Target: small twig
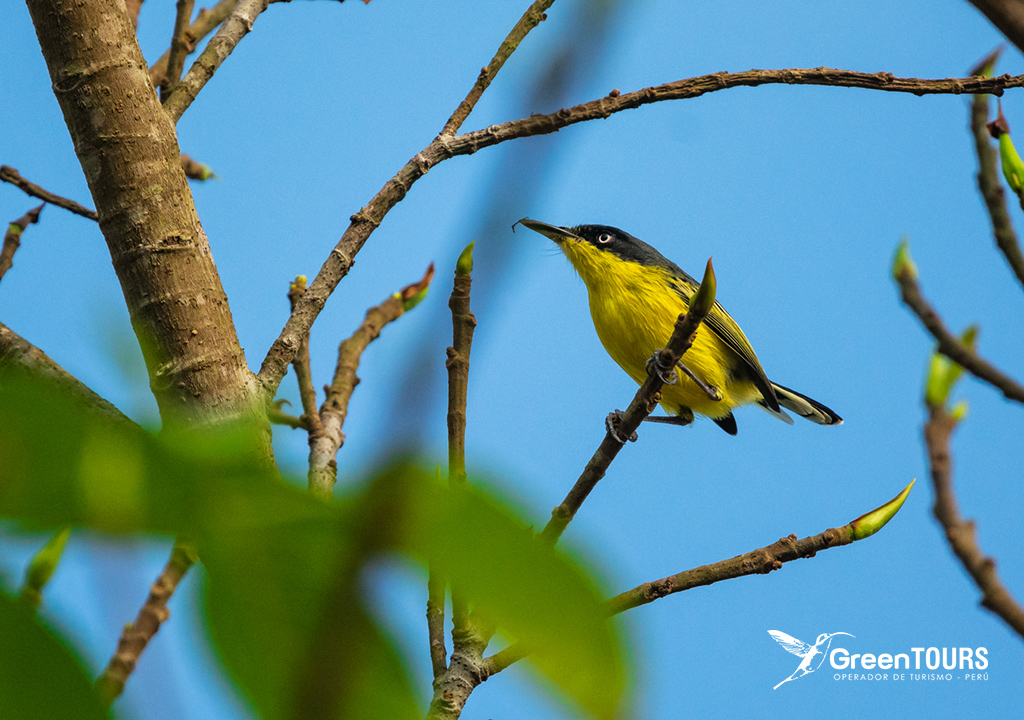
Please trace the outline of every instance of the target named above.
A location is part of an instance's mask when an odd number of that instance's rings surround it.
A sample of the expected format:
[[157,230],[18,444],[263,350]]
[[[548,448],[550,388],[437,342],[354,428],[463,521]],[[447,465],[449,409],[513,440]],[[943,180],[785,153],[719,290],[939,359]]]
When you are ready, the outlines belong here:
[[127,679],[135,667],[140,655],[170,613],[166,606],[180,581],[197,558],[193,546],[181,541],[176,541],[168,563],[151,587],[148,595],[134,622],[125,627],[115,652],[103,673],[97,681],[97,691],[109,706],[122,692]]
[[[649,603],[669,595],[727,580],[750,575],[767,574],[782,567],[784,563],[799,559],[814,557],[817,552],[855,542],[850,525],[839,528],[831,528],[817,535],[798,540],[796,535],[792,534],[770,545],[729,559],[691,569],[657,580],[645,583],[612,598],[606,602],[607,615],[612,616]],[[531,650],[522,643],[516,643],[485,659],[486,677],[490,677],[529,655]]]
[[[624,445],[608,428],[604,438],[574,485],[560,505],[553,510],[551,518],[539,537],[542,542],[555,544],[584,501],[596,485],[604,476],[609,466]],[[673,368],[691,346],[695,335],[701,323],[714,302],[714,276],[710,258],[701,287],[691,298],[688,312],[679,316],[667,345],[658,352],[661,367]],[[617,431],[621,437],[631,437],[643,421],[657,406],[664,381],[659,373],[652,371],[638,390],[626,411],[621,415]],[[698,301],[698,296],[705,300],[709,291],[711,302]]]
[[447,669],[447,653],[444,636],[444,616],[446,583],[434,568],[430,568],[428,579],[428,595],[426,615],[429,641],[429,648],[433,677],[437,678],[444,674]]
[[182,153],[179,157],[180,164],[187,178],[199,181],[207,181],[211,179],[217,179],[218,177],[208,166],[191,158],[188,154]]
[[910,270],[904,270],[896,273],[896,279],[899,285],[903,302],[914,312],[928,331],[938,341],[938,351],[965,369],[973,375],[1000,390],[1006,398],[1019,402],[1024,403],[1024,387],[1001,371],[964,344],[950,332],[939,315],[922,296],[918,283]]
[[359,212],[351,216],[350,224],[324,263],[295,312],[291,315],[261,364],[258,378],[268,396],[273,398],[301,337],[313,323],[329,297],[351,268],[357,254],[388,213],[431,168],[452,157],[466,155],[514,139],[556,132],[573,124],[608,117],[612,114],[656,102],[691,98],[735,87],[774,84],[788,84],[850,87],[915,94],[1001,94],[1008,88],[1024,87],[1024,76],[975,77],[932,80],[896,77],[888,73],[865,73],[825,68],[809,69],[756,70],[734,73],[718,73],[696,77],[624,94],[612,93],[605,97],[546,115],[535,115],[455,136],[440,135],[396,173]]
[[304,418],[294,416],[284,412],[276,404],[267,409],[268,419],[271,423],[290,427],[293,429],[307,429],[307,424]]
[[[448,436],[449,482],[454,489],[466,486],[465,453],[466,412],[468,396],[468,382],[471,349],[476,320],[470,308],[471,275],[473,243],[462,254],[457,263],[452,292],[448,303],[452,314],[453,346],[447,348],[448,398],[447,424]],[[462,637],[468,629],[469,600],[454,586],[452,592],[452,618],[455,632],[453,638]]]
[[20,239],[25,229],[31,224],[37,223],[44,204],[41,204],[16,220],[10,223],[4,237],[3,244],[0,248],[0,280],[5,275],[6,271],[12,267],[14,254],[20,246]]
[[[794,533],[770,545],[729,559],[702,566],[654,581],[644,583],[607,601],[604,606],[609,617],[649,603],[669,595],[722,581],[755,574],[767,574],[782,567],[784,563],[803,558],[809,558],[824,550],[845,545],[867,538],[881,530],[900,510],[914,485],[913,480],[893,499],[877,508],[862,515],[840,528],[831,528],[817,535],[799,539]],[[484,680],[528,655],[530,651],[523,643],[516,643],[485,660],[481,672]]]
[[177,0],[176,7],[176,17],[170,47],[166,75],[160,86],[161,101],[165,101],[169,95],[179,84],[186,56],[194,50],[194,42],[188,33],[195,0]]
[[17,170],[9,166],[0,166],[0,180],[16,185],[27,194],[40,199],[47,203],[60,207],[87,218],[95,221],[99,220],[98,214],[74,201],[52,193],[37,185],[23,178]]
[[[201,8],[196,18],[187,29],[187,34],[191,41],[193,51],[196,44],[223,22],[232,12],[238,0],[221,0],[211,9]],[[170,48],[154,63],[150,66],[149,73],[154,87],[160,87],[168,73],[168,67],[171,53]]]
[[935,494],[934,515],[944,529],[950,547],[982,593],[981,605],[998,616],[1020,636],[1024,638],[1024,610],[1001,581],[997,572],[995,560],[985,556],[977,541],[975,525],[973,521],[963,519],[960,514],[953,484],[950,439],[957,422],[942,406],[928,404],[929,418],[924,427],[924,431]]
[[467,96],[460,104],[442,129],[440,135],[450,136],[456,133],[470,114],[484,92],[489,86],[506,61],[518,47],[529,32],[547,17],[545,13],[555,0],[535,0],[511,30],[488,65],[482,69],[476,81]]
[[994,236],[997,244],[1020,283],[1024,288],[1024,258],[1005,201],[1005,193],[999,178],[999,165],[998,152],[990,143],[990,135],[987,127],[989,112],[989,98],[985,95],[976,95],[971,103],[970,125],[973,136],[979,164],[977,183],[991,221]]
[[240,0],[174,90],[164,101],[164,108],[174,124],[196,98],[198,94],[238,44],[251,30],[257,18],[268,6],[270,0]]
[[[292,364],[295,371],[303,413],[300,419],[306,429],[311,433],[320,433],[324,431],[316,404],[316,394],[311,375],[309,345],[309,333],[307,332],[300,341],[300,345]],[[306,291],[306,276],[298,276],[290,286],[288,298],[293,311],[298,300]]]
[[337,475],[336,456],[344,442],[345,437],[342,428],[346,418],[348,403],[359,380],[356,374],[362,353],[370,343],[377,338],[385,325],[398,318],[421,298],[428,288],[434,272],[434,267],[432,262],[422,279],[396,293],[379,305],[369,309],[362,324],[353,335],[340,343],[335,374],[331,385],[325,387],[326,398],[319,411],[321,426],[320,432],[310,431],[309,438],[310,451],[309,458],[308,485],[311,492],[325,499],[331,498]]

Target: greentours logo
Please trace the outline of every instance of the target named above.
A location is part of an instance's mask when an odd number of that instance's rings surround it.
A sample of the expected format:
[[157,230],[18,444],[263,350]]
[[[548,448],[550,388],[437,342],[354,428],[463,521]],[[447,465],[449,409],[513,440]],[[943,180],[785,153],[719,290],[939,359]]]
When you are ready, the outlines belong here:
[[846,632],[821,633],[813,646],[780,631],[768,630],[769,635],[788,652],[800,658],[800,662],[792,674],[775,685],[773,690],[790,681],[798,679],[819,669],[827,658],[831,669],[838,671],[833,676],[833,680],[904,681],[950,681],[954,680],[987,681],[989,661],[987,647],[911,647],[907,653],[852,653],[840,646],[829,649],[836,636],[856,637]]
[[812,646],[780,631],[770,630],[767,632],[787,651],[801,658],[801,661],[794,672],[775,686],[773,690],[785,683],[811,673],[818,669],[824,660],[832,638],[837,635],[846,635],[854,637],[848,633],[840,632],[828,634],[824,632],[818,636],[816,643]]

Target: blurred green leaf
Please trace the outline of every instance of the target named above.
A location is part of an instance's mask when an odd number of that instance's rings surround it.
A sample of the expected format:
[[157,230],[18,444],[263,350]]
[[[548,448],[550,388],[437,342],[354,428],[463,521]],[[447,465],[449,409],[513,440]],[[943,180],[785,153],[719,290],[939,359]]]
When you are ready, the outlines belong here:
[[38,621],[32,609],[0,589],[0,716],[7,720],[35,720],[58,718],[62,720],[99,719],[108,717],[80,661],[64,643]]
[[471,488],[452,493],[438,488],[429,472],[406,466],[380,475],[372,487],[367,500],[391,506],[387,512],[371,511],[365,515],[394,517],[395,498],[406,498],[406,508],[395,530],[400,533],[396,546],[430,564],[471,600],[474,610],[531,649],[530,660],[547,679],[595,717],[610,717],[621,709],[626,685],[626,653],[613,625],[608,622],[602,596],[585,571],[553,549],[535,541],[532,530],[514,516],[503,504],[476,491],[483,483],[470,477]]
[[34,555],[26,569],[24,584],[20,594],[20,598],[34,608],[40,604],[42,591],[56,569],[71,531],[70,526],[64,526],[58,530],[38,552]]
[[433,564],[463,590],[476,611],[531,648],[531,660],[543,675],[595,717],[611,717],[621,708],[625,685],[625,653],[612,625],[606,621],[601,595],[585,571],[554,550],[536,542],[530,529],[499,502],[471,490],[453,492],[438,483],[433,473],[412,464],[392,465],[353,496],[329,505],[282,481],[250,458],[251,440],[246,427],[158,438],[128,424],[104,420],[45,388],[5,383],[0,393],[0,512],[29,526],[83,525],[110,532],[157,532],[187,537],[194,542],[207,573],[205,600],[212,637],[226,667],[264,719],[321,717],[398,718],[420,716],[426,699],[416,700],[399,654],[368,613],[360,580],[362,568],[383,554],[398,554],[408,561]]

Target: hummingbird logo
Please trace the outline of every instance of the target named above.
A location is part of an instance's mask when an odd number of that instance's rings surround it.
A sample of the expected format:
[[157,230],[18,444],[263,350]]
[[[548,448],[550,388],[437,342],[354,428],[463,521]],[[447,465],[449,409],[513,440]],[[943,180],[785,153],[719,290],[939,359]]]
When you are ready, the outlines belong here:
[[812,646],[789,635],[780,631],[770,630],[767,632],[788,652],[801,658],[801,662],[793,673],[775,686],[773,690],[779,687],[786,682],[796,679],[813,672],[822,664],[828,651],[832,638],[837,635],[855,636],[845,632],[823,633],[818,636],[816,643]]

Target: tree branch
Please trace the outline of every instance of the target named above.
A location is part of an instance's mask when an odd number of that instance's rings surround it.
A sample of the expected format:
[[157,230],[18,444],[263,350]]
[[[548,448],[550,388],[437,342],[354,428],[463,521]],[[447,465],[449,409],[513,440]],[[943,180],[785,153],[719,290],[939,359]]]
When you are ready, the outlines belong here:
[[342,427],[347,416],[347,407],[352,394],[359,380],[356,374],[362,353],[370,343],[377,338],[385,325],[395,320],[417,304],[426,293],[434,273],[434,267],[432,262],[422,279],[394,294],[382,303],[368,310],[363,322],[353,335],[340,343],[335,374],[331,385],[325,387],[326,398],[319,412],[321,427],[319,432],[310,431],[309,440],[310,445],[308,483],[310,492],[326,499],[331,498],[336,478],[337,468],[335,458],[345,439]]
[[116,651],[96,684],[99,694],[109,706],[122,692],[128,677],[134,669],[141,654],[149,642],[170,615],[166,605],[182,578],[197,558],[194,548],[186,542],[176,541],[168,563],[151,587],[149,594],[134,622],[125,626]]
[[937,312],[923,297],[913,271],[905,267],[896,271],[895,276],[900,288],[902,300],[917,316],[928,331],[938,341],[938,351],[978,378],[1000,390],[1005,397],[1014,401],[1024,403],[1024,387],[1001,371],[964,344],[950,332]]
[[42,204],[10,223],[4,237],[3,243],[0,249],[0,281],[8,270],[12,267],[14,254],[20,246],[20,239],[25,229],[30,225],[38,222],[40,213],[45,206]]
[[[553,510],[551,518],[539,537],[540,541],[552,545],[556,543],[591,491],[602,478],[624,444],[614,436],[609,426],[604,438],[574,485],[561,504]],[[714,303],[715,285],[711,260],[709,259],[704,277],[700,287],[691,298],[688,311],[678,317],[672,334],[665,348],[658,351],[658,361],[661,367],[674,368],[680,359],[691,346],[697,330]],[[616,430],[621,437],[632,437],[641,423],[657,406],[664,381],[660,374],[652,371],[638,390],[626,411],[621,417]]]
[[181,116],[196,98],[198,94],[238,44],[252,29],[254,23],[258,17],[269,6],[269,0],[239,0],[218,31],[164,103],[164,108],[173,123],[177,123]]
[[1018,0],[969,0],[972,4],[986,16],[998,29],[1020,49],[1024,52],[1024,5]]
[[351,216],[349,226],[326,260],[297,308],[291,315],[263,361],[258,377],[267,395],[273,397],[303,334],[313,323],[330,295],[352,267],[355,257],[383,219],[421,177],[439,163],[456,156],[472,154],[487,147],[518,138],[550,133],[580,122],[606,118],[615,113],[656,102],[690,98],[734,87],[785,84],[851,87],[915,94],[1001,94],[1008,88],[1024,87],[1024,76],[977,77],[930,80],[896,77],[888,73],[864,73],[824,68],[810,69],[757,70],[735,73],[718,73],[696,77],[624,94],[613,93],[603,98],[545,115],[536,115],[456,136],[439,135],[422,152],[418,153],[358,212]]
[[179,84],[185,58],[195,48],[188,31],[194,5],[194,0],[177,0],[176,7],[176,17],[171,41],[166,75],[160,87],[161,98],[165,100]]
[[74,201],[52,193],[37,185],[23,178],[17,170],[9,166],[3,165],[0,169],[0,180],[16,185],[27,194],[42,200],[47,203],[57,206],[94,221],[98,221],[98,214]]
[[982,593],[981,605],[999,617],[1024,639],[1024,611],[999,578],[994,559],[985,556],[977,541],[975,525],[973,521],[963,519],[960,514],[953,484],[950,439],[957,421],[940,405],[928,404],[929,418],[924,427],[924,431],[935,494],[933,512],[943,529],[950,547]]
[[527,10],[502,42],[490,63],[481,70],[477,80],[466,97],[460,104],[442,129],[440,135],[450,136],[456,133],[475,107],[483,93],[489,86],[504,64],[530,31],[546,18],[545,11],[553,4],[555,0],[536,0]]
[[1019,282],[1024,288],[1024,258],[1005,201],[1005,195],[1000,179],[998,152],[990,143],[990,135],[987,127],[989,112],[989,98],[985,95],[975,95],[971,105],[970,124],[979,163],[977,178],[978,187],[986,206],[991,222],[995,240]]
[[[817,535],[798,540],[795,533],[779,540],[771,545],[748,552],[730,559],[702,566],[654,581],[644,583],[607,601],[605,607],[609,617],[676,593],[722,581],[755,574],[766,574],[781,568],[784,563],[799,559],[814,557],[818,552],[852,543],[867,538],[881,530],[899,511],[914,485],[914,480],[892,500],[839,528],[830,528]],[[486,659],[482,672],[485,679],[527,656],[531,651],[521,643],[516,643]]]
[[41,350],[24,339],[4,324],[0,322],[0,380],[8,380],[12,374],[21,374],[44,379],[55,384],[66,397],[76,399],[92,411],[99,413],[107,419],[143,432],[141,428],[113,405],[76,378],[49,357]]
[[[142,54],[121,0],[92,0],[80,3],[57,0],[26,0],[54,90],[100,218],[100,224],[146,364],[151,387],[165,427],[196,431],[224,421],[248,421],[255,455],[269,467],[273,462],[265,398],[258,392],[237,337],[226,296],[180,162],[175,129],[153,93]],[[103,34],[103,42],[93,41],[97,31]]]
[[[298,386],[303,413],[300,420],[309,433],[323,433],[323,427],[316,403],[316,394],[311,375],[311,365],[309,349],[309,334],[307,333],[301,340],[299,349],[292,363]],[[288,295],[290,305],[293,310],[298,300],[306,291],[306,276],[298,276],[291,285]]]
[[[187,35],[191,40],[192,48],[229,16],[239,0],[221,0],[211,9],[201,8],[197,17],[187,29]],[[171,51],[169,49],[154,63],[149,68],[150,77],[154,87],[160,87],[167,75]]]
[[[467,483],[465,467],[465,435],[467,418],[468,382],[471,349],[476,320],[470,308],[470,301],[473,242],[463,252],[457,262],[453,287],[448,304],[452,315],[453,345],[446,350],[447,359],[445,365],[448,372],[448,409],[447,413],[449,480],[450,487],[457,489],[465,487]],[[453,639],[465,636],[468,631],[469,602],[459,588],[452,587],[452,618],[454,626]],[[435,589],[439,584],[442,594],[434,599],[435,603],[439,600],[443,603],[443,581],[435,578]],[[441,640],[443,644],[443,624]]]

